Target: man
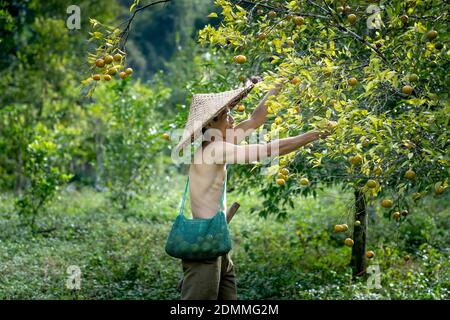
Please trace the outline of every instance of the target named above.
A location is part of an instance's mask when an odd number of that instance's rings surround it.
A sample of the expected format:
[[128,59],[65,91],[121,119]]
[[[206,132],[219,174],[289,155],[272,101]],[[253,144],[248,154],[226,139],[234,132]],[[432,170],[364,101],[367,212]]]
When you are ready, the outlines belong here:
[[[240,142],[265,123],[267,116],[267,107],[266,102],[269,96],[278,94],[284,84],[278,84],[265,95],[248,119],[234,126],[234,119],[230,113],[231,109],[251,91],[253,83],[245,88],[214,94],[200,94],[194,95],[184,135],[175,149],[177,151],[189,144],[193,136],[199,135],[200,130],[204,138],[200,147],[195,151],[194,162],[190,164],[189,172],[191,208],[193,218],[210,218],[216,214],[220,198],[224,199],[222,205],[225,213],[226,203],[226,197],[222,197],[222,191],[226,173],[226,164],[239,163],[249,163],[262,160],[274,156],[287,154],[307,144],[327,136],[329,132],[322,133],[316,130],[312,130],[299,136],[275,140],[269,143],[260,144],[240,145]],[[206,299],[237,300],[234,266],[228,253],[215,259],[199,261],[182,261],[184,277],[181,283],[181,299]]]

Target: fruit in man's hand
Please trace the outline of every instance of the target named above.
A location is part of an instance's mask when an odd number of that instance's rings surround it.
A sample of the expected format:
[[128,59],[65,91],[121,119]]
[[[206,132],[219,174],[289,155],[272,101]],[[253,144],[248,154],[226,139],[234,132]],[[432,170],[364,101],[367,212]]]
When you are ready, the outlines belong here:
[[413,88],[411,86],[407,85],[406,85],[402,87],[402,93],[409,95],[413,92]]
[[410,169],[406,171],[404,177],[409,180],[411,180],[415,178],[416,174],[413,170]]
[[352,247],[354,245],[354,241],[350,238],[346,238],[344,242],[346,246]]
[[98,68],[103,68],[105,64],[105,61],[102,59],[97,59],[95,63]]
[[384,199],[381,204],[381,206],[385,208],[389,208],[393,206],[393,201],[389,199]]
[[242,64],[246,62],[247,59],[246,56],[242,55],[238,55],[234,56],[234,62],[239,63],[237,64]]

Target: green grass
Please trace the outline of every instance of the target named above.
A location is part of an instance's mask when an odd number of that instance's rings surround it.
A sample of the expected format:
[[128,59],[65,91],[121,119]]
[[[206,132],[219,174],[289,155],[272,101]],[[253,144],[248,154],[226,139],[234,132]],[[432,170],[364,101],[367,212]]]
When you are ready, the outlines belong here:
[[[274,217],[264,219],[250,213],[250,208],[260,203],[257,196],[244,196],[229,192],[228,203],[237,201],[242,205],[229,228],[234,242],[231,256],[236,268],[239,299],[448,299],[450,290],[449,267],[449,201],[449,196],[425,198],[405,221],[398,225],[382,217],[380,208],[371,209],[368,236],[368,249],[375,251],[376,257],[369,263],[380,265],[382,289],[368,289],[365,278],[353,283],[348,265],[351,249],[342,245],[343,237],[332,232],[333,224],[350,222],[352,199],[351,194],[343,193],[338,189],[329,189],[319,193],[317,198],[298,199],[288,218],[282,222]],[[53,231],[32,236],[21,224],[13,209],[13,198],[7,194],[0,197],[0,299],[180,299],[176,287],[182,275],[181,262],[164,253],[164,243],[177,212],[184,183],[180,180],[160,187],[150,194],[134,199],[127,210],[119,210],[110,204],[106,194],[87,189],[64,191],[44,215],[38,219],[41,229],[57,228]],[[81,290],[72,291],[66,288],[67,268],[71,265],[79,266],[82,273]],[[407,262],[402,258],[407,254],[411,256]]]

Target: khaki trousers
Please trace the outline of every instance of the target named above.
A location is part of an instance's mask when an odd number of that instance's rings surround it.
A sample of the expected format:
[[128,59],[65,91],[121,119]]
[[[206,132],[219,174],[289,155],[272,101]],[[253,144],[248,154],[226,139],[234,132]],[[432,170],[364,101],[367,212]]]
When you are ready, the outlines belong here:
[[179,291],[181,291],[181,300],[237,300],[237,295],[235,278],[234,265],[228,253],[224,255],[210,260],[194,261],[182,260],[182,266],[184,275],[179,285]]

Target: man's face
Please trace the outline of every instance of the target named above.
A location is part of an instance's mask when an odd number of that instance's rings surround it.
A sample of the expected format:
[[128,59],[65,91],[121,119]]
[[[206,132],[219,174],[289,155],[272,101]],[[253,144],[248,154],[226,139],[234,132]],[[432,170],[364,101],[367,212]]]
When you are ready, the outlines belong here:
[[213,128],[215,128],[223,131],[229,128],[233,128],[234,120],[233,116],[231,114],[231,110],[228,106],[221,114],[219,114],[216,121],[212,121],[211,126]]

